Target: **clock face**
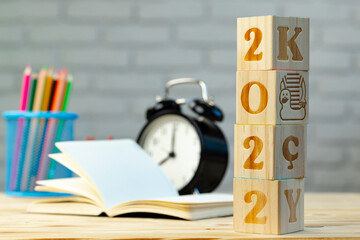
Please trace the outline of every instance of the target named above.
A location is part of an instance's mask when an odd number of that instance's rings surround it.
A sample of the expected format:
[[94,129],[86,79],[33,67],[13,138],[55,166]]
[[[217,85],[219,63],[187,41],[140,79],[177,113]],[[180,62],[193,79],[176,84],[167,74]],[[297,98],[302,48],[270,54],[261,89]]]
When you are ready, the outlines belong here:
[[170,178],[177,189],[180,190],[190,182],[195,174],[200,162],[201,146],[199,135],[194,127],[186,118],[173,114],[168,114],[157,118],[150,123],[141,135],[139,142],[144,149],[152,158],[157,164],[159,164],[168,177]]

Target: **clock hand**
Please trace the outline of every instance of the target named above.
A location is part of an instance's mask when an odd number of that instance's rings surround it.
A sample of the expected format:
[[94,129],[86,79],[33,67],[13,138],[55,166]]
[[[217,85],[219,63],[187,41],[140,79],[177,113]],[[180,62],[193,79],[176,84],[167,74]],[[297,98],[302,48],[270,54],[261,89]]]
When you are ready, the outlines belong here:
[[171,158],[175,158],[175,153],[174,153],[176,134],[176,127],[174,123],[172,138],[171,141],[171,151],[167,157],[159,162],[159,165],[161,165],[168,161]]
[[176,135],[176,131],[177,129],[174,123],[172,138],[171,148],[171,152],[174,153],[175,143],[176,136],[175,138]]
[[159,162],[159,165],[161,165],[168,161],[171,157],[170,154],[166,157],[166,158]]
[[159,162],[159,165],[161,165],[168,161],[169,159],[174,158],[176,157],[174,156],[176,156],[174,152],[173,152],[169,153],[169,154],[166,158]]

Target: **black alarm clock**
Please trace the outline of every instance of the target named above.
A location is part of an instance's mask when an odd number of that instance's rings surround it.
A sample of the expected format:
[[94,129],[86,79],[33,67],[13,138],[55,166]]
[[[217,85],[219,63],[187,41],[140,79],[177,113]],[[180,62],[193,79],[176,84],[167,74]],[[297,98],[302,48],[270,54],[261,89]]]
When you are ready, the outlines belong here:
[[[204,193],[213,191],[220,183],[225,173],[228,162],[228,148],[226,140],[222,132],[215,122],[219,122],[223,120],[224,116],[221,110],[214,104],[213,100],[208,98],[207,88],[204,82],[190,78],[173,79],[166,83],[165,94],[163,98],[158,98],[156,104],[147,110],[146,114],[147,122],[139,134],[137,141],[140,145],[163,170],[176,187],[180,194]],[[195,99],[189,103],[189,107],[195,114],[195,116],[186,115],[182,111],[182,105],[187,102],[183,99],[171,99],[168,97],[170,88],[176,85],[189,83],[198,84],[202,90],[202,99]]]

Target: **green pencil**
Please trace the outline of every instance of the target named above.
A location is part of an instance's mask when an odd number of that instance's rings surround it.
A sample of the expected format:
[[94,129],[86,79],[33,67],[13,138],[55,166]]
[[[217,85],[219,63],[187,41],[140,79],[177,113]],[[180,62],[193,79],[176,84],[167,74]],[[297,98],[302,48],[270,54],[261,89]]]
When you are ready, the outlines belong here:
[[62,111],[66,111],[68,104],[71,92],[72,86],[72,82],[73,78],[71,74],[68,74],[66,90],[63,103],[62,107]]
[[37,75],[33,76],[33,81],[31,90],[30,99],[29,109],[27,110],[32,111],[33,109],[34,101],[35,91],[36,93],[37,79]]

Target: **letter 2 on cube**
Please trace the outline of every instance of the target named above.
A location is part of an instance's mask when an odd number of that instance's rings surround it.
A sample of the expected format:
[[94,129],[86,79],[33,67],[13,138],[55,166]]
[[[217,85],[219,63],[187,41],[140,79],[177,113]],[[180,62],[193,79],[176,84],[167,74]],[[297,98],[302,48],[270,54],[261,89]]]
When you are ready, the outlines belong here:
[[275,180],[268,180],[242,179],[234,178],[234,231],[254,233],[281,234],[303,230],[304,226],[304,190],[303,179]]
[[234,162],[234,178],[266,179],[271,180],[278,179],[301,178],[305,177],[306,145],[306,125],[235,125]]
[[309,18],[265,16],[259,17],[237,18],[237,70],[271,70],[275,69],[288,70],[300,70],[309,71]]

